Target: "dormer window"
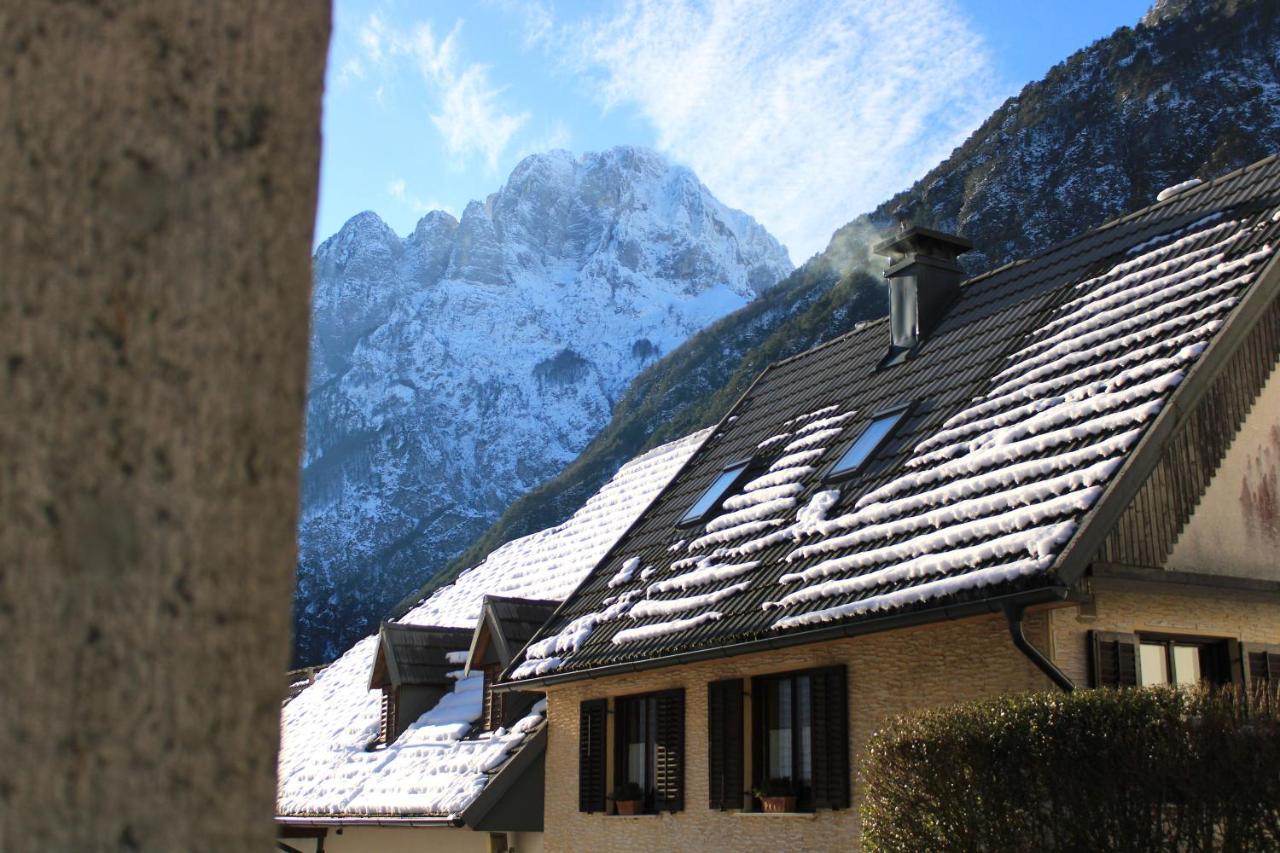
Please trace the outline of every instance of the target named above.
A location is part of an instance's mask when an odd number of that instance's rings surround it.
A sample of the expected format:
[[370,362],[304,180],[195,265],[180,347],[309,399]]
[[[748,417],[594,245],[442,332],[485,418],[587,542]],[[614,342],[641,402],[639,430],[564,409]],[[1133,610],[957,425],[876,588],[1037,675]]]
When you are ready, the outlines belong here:
[[381,691],[381,703],[378,736],[368,748],[384,747],[393,743],[403,731],[453,689],[453,680],[449,675],[459,667],[451,660],[452,656],[466,651],[472,631],[465,628],[409,625],[396,623],[384,623],[380,630],[368,689]]
[[827,473],[827,478],[831,479],[849,475],[859,471],[872,454],[887,440],[902,420],[909,409],[909,405],[902,405],[880,412],[862,431]]
[[744,477],[751,465],[751,459],[733,463],[724,469],[688,510],[680,520],[678,525],[686,525],[701,521],[717,509],[728,495],[730,491]]
[[504,668],[510,665],[516,653],[531,640],[538,630],[550,617],[558,605],[557,601],[485,596],[482,602],[480,617],[472,634],[469,648],[462,657],[466,675],[482,674],[482,727],[484,731],[493,731],[508,726],[526,714],[539,695],[528,691],[499,692],[493,688],[499,683]]

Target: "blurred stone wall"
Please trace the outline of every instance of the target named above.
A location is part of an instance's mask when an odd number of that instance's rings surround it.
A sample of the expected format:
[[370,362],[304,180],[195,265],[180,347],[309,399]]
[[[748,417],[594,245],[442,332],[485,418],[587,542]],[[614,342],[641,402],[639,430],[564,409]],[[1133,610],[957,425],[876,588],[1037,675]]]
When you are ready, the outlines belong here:
[[0,4],[0,850],[270,850],[278,715],[287,663],[313,227],[320,147],[320,107],[331,10],[325,0],[162,0],[75,2],[20,0]]

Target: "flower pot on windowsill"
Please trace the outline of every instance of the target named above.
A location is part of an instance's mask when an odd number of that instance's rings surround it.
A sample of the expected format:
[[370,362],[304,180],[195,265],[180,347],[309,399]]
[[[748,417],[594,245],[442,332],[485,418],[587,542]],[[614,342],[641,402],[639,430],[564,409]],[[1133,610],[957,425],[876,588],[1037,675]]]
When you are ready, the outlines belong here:
[[751,792],[759,799],[763,813],[786,813],[795,811],[798,791],[791,779],[775,777],[767,780]]
[[765,813],[790,813],[796,810],[796,796],[768,796],[761,798],[762,808]]
[[643,808],[643,800],[616,800],[617,814],[624,816],[632,816],[640,814]]
[[640,785],[634,782],[623,782],[617,786],[608,798],[614,802],[616,807],[616,814],[624,816],[638,815],[642,813],[645,797],[645,791]]

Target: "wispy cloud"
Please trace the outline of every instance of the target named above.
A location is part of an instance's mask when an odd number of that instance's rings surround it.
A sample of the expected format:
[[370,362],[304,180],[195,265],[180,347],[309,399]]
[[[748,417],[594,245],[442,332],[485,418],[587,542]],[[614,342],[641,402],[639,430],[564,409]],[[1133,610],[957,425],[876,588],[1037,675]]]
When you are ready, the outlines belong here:
[[[502,89],[492,84],[487,65],[466,62],[461,58],[459,42],[463,23],[459,20],[445,38],[439,40],[428,23],[420,23],[408,31],[396,30],[375,13],[369,16],[360,30],[359,41],[368,63],[381,67],[408,60],[417,68],[433,97],[430,120],[440,134],[446,150],[460,168],[473,156],[480,157],[490,172],[496,171],[499,160],[513,138],[528,121],[528,113],[508,111],[501,101]],[[381,104],[384,90],[380,86],[376,97]]]
[[421,215],[434,210],[440,210],[448,213],[456,218],[458,214],[455,208],[433,198],[425,201],[410,191],[406,180],[402,178],[395,178],[386,184],[386,192],[388,196],[407,207],[415,214]]
[[808,0],[780,3],[770,0],[629,0],[617,14],[585,21],[548,39],[549,50],[569,52],[576,72],[588,75],[604,107],[633,106],[654,125],[659,147],[690,166],[723,201],[754,214],[801,259],[825,245],[833,229],[908,185],[955,147],[997,103],[997,88],[985,46],[950,0]]

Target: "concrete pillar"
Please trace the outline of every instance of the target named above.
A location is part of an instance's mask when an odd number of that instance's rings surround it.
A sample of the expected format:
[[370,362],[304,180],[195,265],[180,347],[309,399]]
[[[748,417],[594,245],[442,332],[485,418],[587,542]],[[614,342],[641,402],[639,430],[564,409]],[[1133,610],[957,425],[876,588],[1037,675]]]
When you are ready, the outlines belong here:
[[265,850],[271,847],[278,712],[287,660],[310,279],[309,265],[318,172],[320,106],[330,13],[324,0],[96,0],[9,0],[0,5],[0,846],[1,850]]

